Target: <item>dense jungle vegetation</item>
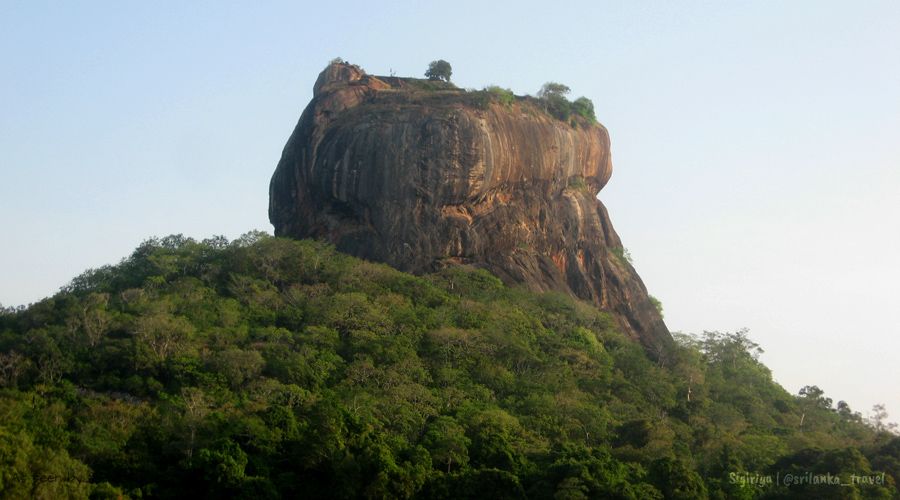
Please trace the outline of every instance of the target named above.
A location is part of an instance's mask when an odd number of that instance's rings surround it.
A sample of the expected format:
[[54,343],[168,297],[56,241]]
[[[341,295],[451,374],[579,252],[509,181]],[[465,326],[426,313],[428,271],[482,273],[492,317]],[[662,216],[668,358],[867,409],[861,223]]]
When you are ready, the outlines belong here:
[[[285,240],[251,232],[234,242],[213,238],[199,242],[179,236],[148,240],[118,265],[87,271],[56,295],[26,308],[4,309],[0,317],[0,498],[281,498],[898,498],[896,482],[900,477],[900,440],[879,421],[867,421],[840,401],[836,406],[814,385],[794,396],[774,382],[746,331],[676,336],[676,347],[655,359],[617,331],[609,316],[559,293],[537,294],[506,286],[485,271],[457,267],[420,278],[344,255],[321,242]],[[831,473],[852,484],[761,484],[753,478],[784,474]],[[877,478],[873,484],[853,483],[851,475]]]

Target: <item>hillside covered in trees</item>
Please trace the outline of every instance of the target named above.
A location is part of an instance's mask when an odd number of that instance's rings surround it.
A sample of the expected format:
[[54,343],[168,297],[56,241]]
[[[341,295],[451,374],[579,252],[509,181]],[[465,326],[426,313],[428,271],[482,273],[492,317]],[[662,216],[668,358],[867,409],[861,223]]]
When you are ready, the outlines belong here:
[[[613,320],[592,306],[557,293],[537,294],[505,286],[488,272],[457,266],[421,278],[338,253],[324,243],[283,239],[253,232],[233,242],[217,237],[199,242],[178,236],[146,241],[120,264],[86,272],[57,295],[24,309],[4,310],[0,318],[0,498],[166,498],[171,497],[308,498],[898,498],[900,439],[840,403],[836,406],[814,385],[794,396],[774,382],[746,331],[678,337],[675,349],[650,357],[640,346],[616,331]],[[788,474],[835,474],[848,484],[762,484],[754,478]],[[852,480],[851,475],[876,478],[873,484]]]

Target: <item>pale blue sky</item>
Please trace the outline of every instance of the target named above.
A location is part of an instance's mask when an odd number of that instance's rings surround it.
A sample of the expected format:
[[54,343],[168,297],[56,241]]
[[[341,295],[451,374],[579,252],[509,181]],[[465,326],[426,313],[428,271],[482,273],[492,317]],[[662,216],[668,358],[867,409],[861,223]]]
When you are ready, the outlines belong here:
[[328,3],[188,2],[0,2],[0,211],[7,221],[0,253],[0,304],[15,305],[46,297],[83,269],[119,261],[147,236],[183,233],[200,238],[220,233],[233,238],[253,228],[271,230],[266,217],[268,181],[287,138],[309,98],[316,75],[336,55],[378,74],[420,75],[432,59],[451,61],[456,83],[467,88],[495,84],[532,94],[547,80],[561,81],[594,101],[599,119],[611,130],[615,173],[601,195],[650,292],[662,300],[670,329],[688,331],[749,329],[766,351],[763,359],[790,392],[812,383],[866,415],[874,403],[885,402],[895,421],[900,409],[900,151],[900,1],[843,2],[818,0],[739,2],[581,2],[555,6],[547,2],[334,2]]

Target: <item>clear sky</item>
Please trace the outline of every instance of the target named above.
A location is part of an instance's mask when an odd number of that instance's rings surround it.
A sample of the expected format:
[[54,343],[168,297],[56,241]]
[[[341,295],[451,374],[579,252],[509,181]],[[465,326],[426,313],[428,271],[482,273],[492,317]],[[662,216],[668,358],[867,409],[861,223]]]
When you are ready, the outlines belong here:
[[180,233],[201,238],[220,233],[233,238],[250,229],[272,230],[266,215],[268,181],[287,138],[309,98],[317,73],[338,55],[376,74],[421,75],[432,59],[450,60],[455,83],[466,88],[498,83],[520,94],[535,93],[546,80],[560,81],[594,101],[598,117],[611,131],[615,173],[601,195],[650,292],[662,301],[672,331],[735,330],[745,326],[766,351],[762,359],[790,392],[812,383],[866,415],[873,404],[885,402],[894,421],[900,417],[900,89],[900,1],[615,2],[455,2],[69,2],[0,2],[0,208],[5,220],[0,256],[0,304],[13,305],[40,300],[87,268],[117,262],[148,236]]

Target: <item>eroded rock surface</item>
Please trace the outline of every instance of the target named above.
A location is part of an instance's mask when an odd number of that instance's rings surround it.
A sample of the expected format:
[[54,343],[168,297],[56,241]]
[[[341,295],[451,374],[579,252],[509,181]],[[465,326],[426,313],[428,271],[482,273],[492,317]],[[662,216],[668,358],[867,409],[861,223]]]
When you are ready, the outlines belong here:
[[454,264],[469,264],[490,270],[509,284],[522,284],[536,291],[554,290],[572,294],[613,313],[624,331],[654,351],[670,342],[670,334],[633,267],[622,256],[622,244],[611,223],[606,210],[596,196],[612,175],[608,132],[603,126],[578,119],[571,125],[545,114],[533,101],[519,99],[511,106],[485,100],[483,95],[414,80],[371,76],[349,64],[331,64],[321,73],[314,87],[314,96],[287,143],[271,182],[269,216],[278,236],[323,238],[334,243],[339,250],[418,274]]

